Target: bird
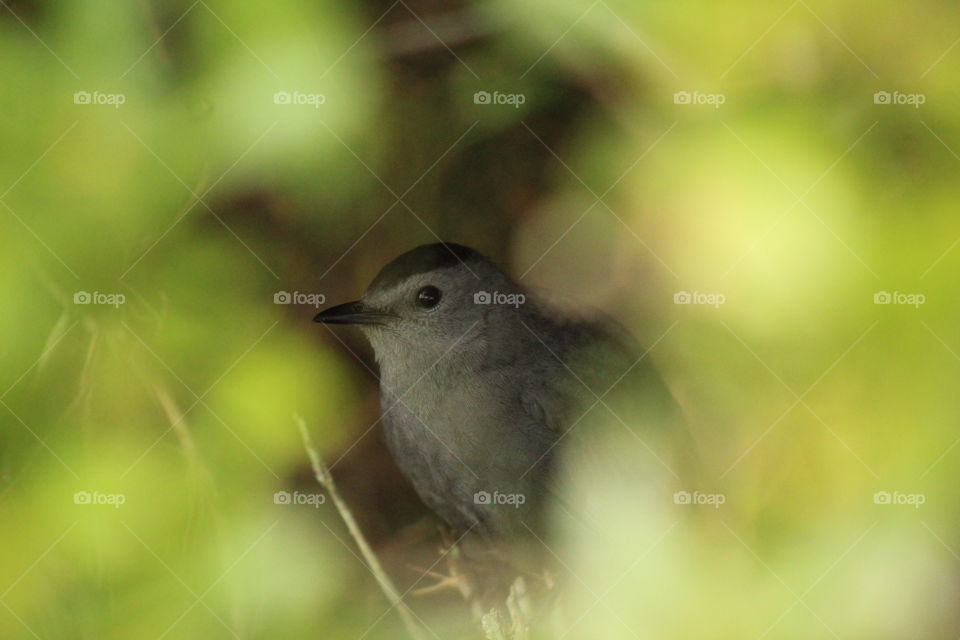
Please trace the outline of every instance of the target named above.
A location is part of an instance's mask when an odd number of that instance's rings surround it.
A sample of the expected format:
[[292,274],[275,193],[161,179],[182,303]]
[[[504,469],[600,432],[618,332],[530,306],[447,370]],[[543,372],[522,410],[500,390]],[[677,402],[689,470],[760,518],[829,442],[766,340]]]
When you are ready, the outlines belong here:
[[[657,454],[619,468],[613,458],[621,455],[624,441],[653,450],[647,442],[669,442],[671,430],[682,429],[682,415],[668,387],[628,331],[610,317],[554,294],[547,294],[522,286],[497,264],[472,248],[447,241],[418,246],[387,263],[359,299],[322,310],[313,320],[329,325],[356,325],[370,343],[379,369],[380,401],[385,441],[395,462],[426,506],[457,533],[469,532],[491,541],[541,534],[551,501],[577,513],[579,506],[561,495],[557,470],[570,449],[578,451],[578,464],[594,465],[586,473],[609,474],[630,466],[657,466]],[[612,432],[631,435],[605,447],[596,424],[604,421]]]

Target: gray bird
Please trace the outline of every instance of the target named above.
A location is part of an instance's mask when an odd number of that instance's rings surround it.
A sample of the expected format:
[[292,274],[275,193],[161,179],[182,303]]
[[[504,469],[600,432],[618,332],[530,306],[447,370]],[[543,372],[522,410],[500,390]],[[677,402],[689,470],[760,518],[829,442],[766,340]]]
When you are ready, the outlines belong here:
[[[474,531],[492,539],[538,530],[547,498],[558,495],[554,472],[568,447],[587,452],[599,442],[597,422],[632,435],[625,442],[651,451],[627,464],[658,465],[658,455],[647,442],[664,442],[658,435],[680,425],[678,409],[664,383],[625,330],[601,314],[572,313],[519,286],[495,264],[471,248],[451,243],[423,245],[400,256],[381,269],[360,300],[325,309],[314,318],[317,323],[358,325],[371,344],[380,370],[380,399],[386,441],[395,460],[425,504],[458,532]],[[591,473],[618,473],[617,453],[608,451],[594,454]]]

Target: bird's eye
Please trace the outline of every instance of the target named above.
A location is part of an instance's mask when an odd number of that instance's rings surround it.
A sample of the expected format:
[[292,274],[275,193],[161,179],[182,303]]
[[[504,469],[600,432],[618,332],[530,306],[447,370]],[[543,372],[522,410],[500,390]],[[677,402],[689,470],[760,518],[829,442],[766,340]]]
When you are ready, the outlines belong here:
[[423,287],[417,292],[416,301],[417,306],[426,309],[434,308],[440,301],[441,297],[441,292],[437,287],[428,285]]

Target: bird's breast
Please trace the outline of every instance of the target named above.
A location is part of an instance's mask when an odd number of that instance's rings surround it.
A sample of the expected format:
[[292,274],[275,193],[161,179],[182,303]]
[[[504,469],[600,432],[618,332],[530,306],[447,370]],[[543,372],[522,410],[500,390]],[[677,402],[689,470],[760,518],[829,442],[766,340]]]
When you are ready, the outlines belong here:
[[472,526],[491,524],[490,505],[482,504],[482,494],[527,494],[535,474],[525,474],[543,453],[533,450],[516,418],[522,407],[511,407],[513,396],[502,390],[448,375],[428,376],[404,386],[386,377],[382,380],[381,401],[386,442],[398,465],[427,505],[454,527],[463,530]]

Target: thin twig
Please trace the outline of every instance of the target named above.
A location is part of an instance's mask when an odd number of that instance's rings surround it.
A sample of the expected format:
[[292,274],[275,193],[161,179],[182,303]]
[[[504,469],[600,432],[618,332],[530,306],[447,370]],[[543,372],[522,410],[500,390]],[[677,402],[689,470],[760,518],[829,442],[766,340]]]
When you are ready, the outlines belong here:
[[416,640],[426,640],[414,618],[413,613],[403,601],[398,591],[380,564],[379,560],[370,547],[358,526],[348,506],[343,500],[337,490],[330,471],[323,462],[312,443],[304,421],[300,416],[294,416],[301,434],[316,480],[326,490],[358,547],[368,566],[389,601],[398,612],[409,634]]

